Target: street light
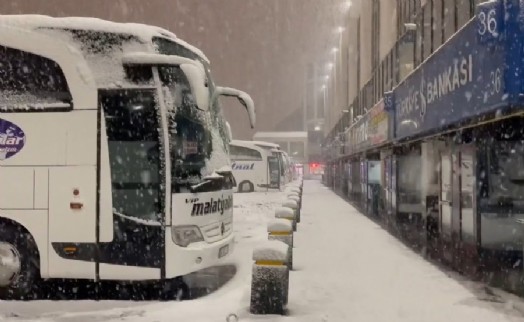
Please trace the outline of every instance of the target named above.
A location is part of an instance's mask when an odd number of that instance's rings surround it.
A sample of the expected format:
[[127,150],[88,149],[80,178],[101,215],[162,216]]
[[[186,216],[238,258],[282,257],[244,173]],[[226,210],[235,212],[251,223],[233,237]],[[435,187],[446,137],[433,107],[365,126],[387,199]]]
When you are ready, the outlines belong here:
[[333,49],[332,47],[332,52],[335,53],[336,53],[340,50],[338,48],[334,47]]
[[352,1],[348,0],[346,1],[342,4],[342,6],[344,11],[348,11],[351,7],[352,3]]
[[404,25],[407,31],[415,31],[417,29],[417,25],[414,23],[405,23]]
[[327,66],[330,71],[334,66],[334,64],[332,63],[328,63]]
[[337,31],[339,34],[343,32],[345,29],[344,27],[339,27],[338,26]]

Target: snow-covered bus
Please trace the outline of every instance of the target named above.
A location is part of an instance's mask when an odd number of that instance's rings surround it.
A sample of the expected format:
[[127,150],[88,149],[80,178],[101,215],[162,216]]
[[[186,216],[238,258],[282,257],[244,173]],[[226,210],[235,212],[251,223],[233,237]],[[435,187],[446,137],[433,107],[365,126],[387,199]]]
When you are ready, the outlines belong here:
[[237,191],[241,193],[245,192],[262,191],[266,191],[270,189],[280,189],[280,169],[279,152],[275,149],[267,149],[257,146],[251,141],[234,140],[230,142],[230,158],[232,162],[231,168],[237,185]]
[[[223,137],[215,125],[213,106],[219,94],[238,96],[248,110],[254,125],[254,107],[248,95],[234,90],[212,91],[206,69],[200,61],[180,56],[155,54],[140,47],[146,42],[135,35],[151,36],[151,29],[138,27],[134,33],[116,26],[100,25],[97,21],[76,25],[63,20],[61,25],[38,28],[8,23],[0,18],[0,157],[0,180],[5,186],[0,195],[0,296],[24,296],[38,277],[63,279],[165,281],[217,264],[231,252],[234,244],[232,216],[234,179],[227,159],[227,147],[215,139]],[[95,37],[93,30],[105,34],[104,38]],[[137,43],[125,43],[134,37]]]
[[275,150],[279,159],[280,166],[281,184],[282,186],[292,181],[293,176],[292,171],[293,171],[292,166],[291,160],[286,152],[281,149],[280,145],[274,143],[263,141],[259,141],[253,140],[252,143],[257,146],[267,150]]
[[[94,47],[100,53],[110,53],[108,59],[128,52],[145,52],[179,56],[198,61],[203,65],[206,75],[206,84],[211,96],[233,96],[241,98],[240,102],[247,108],[246,102],[251,101],[249,95],[232,88],[216,86],[211,71],[211,65],[209,60],[202,51],[181,39],[171,32],[160,27],[136,23],[119,23],[95,18],[75,17],[58,18],[42,15],[0,15],[0,23],[18,26],[27,29],[44,32],[57,37],[71,41],[83,43],[83,51],[90,55]],[[229,126],[223,114],[221,105],[218,99],[212,99],[212,105],[210,109],[212,124],[218,131],[211,133],[221,135],[213,138],[217,144],[222,144],[227,151],[231,135]],[[255,117],[254,109],[248,110],[251,127],[254,127]],[[98,73],[106,73],[102,66],[93,65]]]

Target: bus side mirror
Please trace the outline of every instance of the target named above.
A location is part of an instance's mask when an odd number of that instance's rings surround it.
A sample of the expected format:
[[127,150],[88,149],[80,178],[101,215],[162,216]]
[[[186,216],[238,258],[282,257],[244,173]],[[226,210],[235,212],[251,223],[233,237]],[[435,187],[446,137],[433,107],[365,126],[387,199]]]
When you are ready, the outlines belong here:
[[162,66],[166,65],[179,66],[187,78],[196,103],[199,108],[203,110],[208,110],[210,105],[209,96],[209,90],[207,84],[207,80],[204,67],[201,63],[184,57],[173,55],[165,55],[136,52],[122,55],[122,60],[123,64],[132,66],[136,65],[147,66]]
[[226,121],[225,126],[226,124],[226,130],[228,137],[229,142],[231,142],[233,139],[233,137],[231,128],[230,123]]
[[254,103],[250,95],[242,91],[233,88],[221,87],[216,87],[215,91],[213,95],[212,102],[213,104],[221,96],[236,97],[240,102],[246,109],[248,113],[250,122],[251,128],[254,128],[256,123],[256,115]]
[[209,90],[207,86],[206,77],[204,69],[199,66],[195,64],[181,64],[180,67],[186,76],[189,82],[190,88],[191,86],[191,91],[194,95],[196,103],[199,108],[204,110],[208,110],[210,105],[209,98]]

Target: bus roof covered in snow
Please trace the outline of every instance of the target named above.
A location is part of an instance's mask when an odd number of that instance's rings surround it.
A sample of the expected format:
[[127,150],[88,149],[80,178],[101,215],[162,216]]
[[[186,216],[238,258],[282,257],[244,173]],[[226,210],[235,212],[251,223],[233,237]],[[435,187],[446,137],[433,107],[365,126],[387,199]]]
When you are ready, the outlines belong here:
[[[90,69],[84,58],[79,51],[72,49],[67,43],[62,40],[31,31],[11,26],[0,25],[0,42],[6,51],[11,51],[15,50],[32,54],[36,57],[40,56],[48,59],[51,63],[47,65],[47,69],[57,65],[65,79],[68,93],[64,100],[44,102],[39,101],[32,105],[28,104],[21,106],[17,105],[16,100],[16,95],[9,95],[13,102],[5,102],[8,106],[0,106],[0,111],[18,110],[29,109],[34,110],[38,109],[43,110],[68,109],[72,109],[74,104],[74,109],[91,109],[97,105],[97,89]],[[26,73],[32,73],[31,66],[26,64],[24,68]],[[11,57],[13,61],[17,61],[17,55],[14,51]],[[18,60],[23,59],[27,59],[27,57],[19,57]],[[17,67],[12,65],[5,68],[12,68]]]
[[72,31],[74,30],[78,31],[101,32],[120,34],[128,34],[138,38],[144,44],[149,45],[154,37],[166,38],[179,44],[193,52],[208,63],[211,63],[201,50],[193,46],[179,38],[173,33],[165,29],[155,26],[136,23],[118,23],[96,18],[76,17],[54,17],[43,15],[0,15],[0,24],[5,24],[17,26],[27,29],[59,29]]

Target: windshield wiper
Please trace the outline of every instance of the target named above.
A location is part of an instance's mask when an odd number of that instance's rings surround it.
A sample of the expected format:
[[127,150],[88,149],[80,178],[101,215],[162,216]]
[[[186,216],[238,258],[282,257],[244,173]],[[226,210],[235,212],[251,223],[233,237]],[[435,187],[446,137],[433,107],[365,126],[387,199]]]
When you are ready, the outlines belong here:
[[207,192],[221,190],[223,186],[225,181],[225,177],[214,172],[213,174],[204,177],[202,182],[199,183],[194,185],[190,186],[190,191],[193,193]]

